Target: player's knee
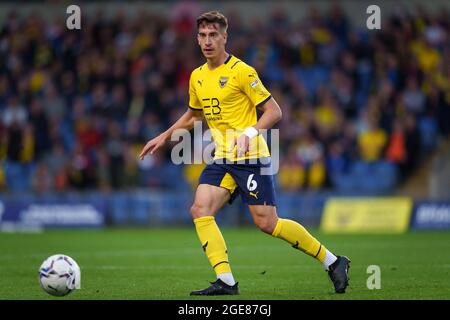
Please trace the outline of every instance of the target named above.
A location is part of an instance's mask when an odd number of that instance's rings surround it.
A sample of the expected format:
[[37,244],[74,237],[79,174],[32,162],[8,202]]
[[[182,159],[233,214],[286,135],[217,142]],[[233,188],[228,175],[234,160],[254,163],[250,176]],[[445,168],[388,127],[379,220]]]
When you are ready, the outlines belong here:
[[269,218],[261,218],[255,220],[255,223],[260,230],[270,235],[272,234],[276,226],[276,220],[274,221],[273,219]]
[[209,213],[208,212],[208,208],[205,206],[195,203],[191,206],[190,211],[191,215],[193,219],[195,219],[211,214]]

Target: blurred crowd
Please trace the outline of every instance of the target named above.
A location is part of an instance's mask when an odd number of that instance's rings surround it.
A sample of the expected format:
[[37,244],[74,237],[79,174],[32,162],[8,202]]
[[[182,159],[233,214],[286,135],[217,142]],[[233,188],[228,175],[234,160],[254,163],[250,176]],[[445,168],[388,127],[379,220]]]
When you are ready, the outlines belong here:
[[[202,166],[177,166],[170,161],[170,144],[158,154],[139,162],[138,155],[144,143],[175,121],[187,109],[189,72],[205,62],[196,43],[195,17],[202,12],[197,6],[178,6],[169,17],[142,9],[131,17],[120,11],[109,17],[100,12],[83,16],[81,30],[67,30],[63,19],[45,20],[35,14],[23,15],[12,11],[0,25],[0,190],[37,192],[100,189],[105,191],[141,187],[179,189],[194,186]],[[284,116],[280,124],[281,164],[277,182],[279,189],[290,191],[332,189],[336,187],[336,179],[350,170],[354,164],[387,162],[399,169],[398,183],[410,176],[427,154],[433,151],[439,139],[448,139],[450,131],[450,14],[445,10],[430,12],[420,7],[410,11],[401,11],[383,18],[382,30],[357,30],[338,5],[334,4],[322,12],[312,5],[304,19],[291,20],[282,9],[274,10],[268,18],[256,18],[245,23],[238,9],[225,13],[229,20],[228,51],[256,68],[263,82],[282,108]]]

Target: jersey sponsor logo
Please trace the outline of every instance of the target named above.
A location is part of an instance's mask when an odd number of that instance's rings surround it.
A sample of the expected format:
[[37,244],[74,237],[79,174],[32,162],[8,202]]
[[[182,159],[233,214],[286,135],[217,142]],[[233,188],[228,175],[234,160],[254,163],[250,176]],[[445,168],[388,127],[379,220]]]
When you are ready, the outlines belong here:
[[254,81],[250,83],[250,87],[253,88],[259,84],[259,83],[258,79],[255,79]]
[[210,121],[218,120],[222,120],[220,102],[218,98],[212,97],[214,98],[206,98],[202,99],[203,103],[203,108],[204,114],[207,120]]
[[229,79],[229,77],[223,76],[219,78],[219,84],[222,89],[226,84]]

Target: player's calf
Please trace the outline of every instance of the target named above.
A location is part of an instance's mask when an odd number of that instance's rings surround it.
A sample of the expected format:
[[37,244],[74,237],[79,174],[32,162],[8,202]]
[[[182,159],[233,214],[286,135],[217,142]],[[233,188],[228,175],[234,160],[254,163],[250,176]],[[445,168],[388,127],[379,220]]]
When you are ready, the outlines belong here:
[[267,234],[272,235],[273,231],[274,231],[277,224],[278,218],[276,212],[275,207],[271,206],[251,205],[253,206],[249,206],[250,211],[252,215],[255,225],[262,231]]

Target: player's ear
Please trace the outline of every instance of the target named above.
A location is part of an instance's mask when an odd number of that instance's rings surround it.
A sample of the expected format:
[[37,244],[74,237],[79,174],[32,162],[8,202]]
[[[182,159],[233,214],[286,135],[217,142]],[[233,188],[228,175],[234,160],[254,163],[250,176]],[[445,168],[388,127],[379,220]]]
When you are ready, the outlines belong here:
[[228,43],[227,42],[227,37],[228,35],[226,31],[222,31],[224,32],[222,33],[224,38],[224,44]]

